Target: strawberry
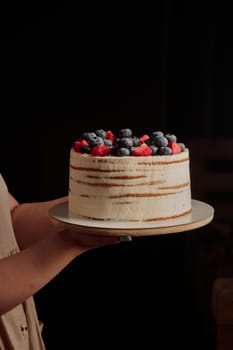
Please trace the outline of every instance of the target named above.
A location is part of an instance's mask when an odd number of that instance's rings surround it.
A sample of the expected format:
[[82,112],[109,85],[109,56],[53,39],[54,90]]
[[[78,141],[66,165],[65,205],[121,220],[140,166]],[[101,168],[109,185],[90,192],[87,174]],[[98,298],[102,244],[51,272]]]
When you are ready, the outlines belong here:
[[96,156],[105,156],[109,154],[110,152],[111,147],[110,149],[110,147],[103,144],[95,146],[91,150],[91,155]]
[[168,147],[172,149],[172,154],[177,154],[181,152],[181,148],[180,144],[177,143],[173,141],[171,141],[168,143]]
[[142,143],[141,145],[133,149],[135,150],[132,151],[132,155],[135,156],[148,156],[152,154],[152,150],[151,149],[146,143]]
[[75,152],[79,152],[81,147],[84,146],[89,146],[88,142],[85,140],[78,140],[77,142],[76,140],[73,146],[73,148]]
[[147,134],[142,135],[140,138],[139,137],[141,143],[143,143],[150,138]]
[[111,130],[107,130],[109,131],[106,131],[106,138],[111,140],[113,143],[115,141],[115,137]]

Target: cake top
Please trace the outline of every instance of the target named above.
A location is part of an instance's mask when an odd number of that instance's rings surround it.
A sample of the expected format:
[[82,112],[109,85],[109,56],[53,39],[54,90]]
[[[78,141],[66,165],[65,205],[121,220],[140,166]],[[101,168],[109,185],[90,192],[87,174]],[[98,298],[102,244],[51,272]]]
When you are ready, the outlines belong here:
[[149,134],[144,134],[140,136],[135,135],[130,128],[121,129],[115,134],[110,130],[99,129],[95,131],[87,132],[82,133],[80,137],[73,143],[72,149],[76,152],[85,153],[94,156],[117,156],[121,157],[126,156],[142,156],[171,155],[180,153],[185,150],[185,144],[181,142],[178,142],[176,135],[159,131],[155,131]]

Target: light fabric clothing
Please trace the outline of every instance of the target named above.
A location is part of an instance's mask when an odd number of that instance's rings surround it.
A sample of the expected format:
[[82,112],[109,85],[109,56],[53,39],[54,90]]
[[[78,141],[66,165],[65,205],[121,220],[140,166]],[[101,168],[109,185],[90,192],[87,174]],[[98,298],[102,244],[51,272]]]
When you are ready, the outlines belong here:
[[[45,346],[41,334],[41,326],[38,320],[35,305],[32,297],[0,317],[0,350],[44,350]],[[8,190],[5,181],[0,174],[0,259],[17,253],[19,250],[15,237],[8,203]],[[0,283],[0,289],[1,287],[1,281]]]

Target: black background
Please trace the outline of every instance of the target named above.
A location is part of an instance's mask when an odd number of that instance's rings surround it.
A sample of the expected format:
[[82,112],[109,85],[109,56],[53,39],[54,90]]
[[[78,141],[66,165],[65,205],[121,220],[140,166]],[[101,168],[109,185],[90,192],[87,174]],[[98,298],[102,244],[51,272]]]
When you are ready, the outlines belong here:
[[[13,195],[20,201],[47,200],[67,193],[69,148],[80,132],[100,128],[116,130],[127,126],[140,133],[159,129],[177,134],[181,141],[188,142],[189,137],[212,136],[231,137],[230,123],[232,111],[231,95],[232,89],[232,29],[226,5],[208,1],[200,3],[168,0],[154,3],[153,7],[145,4],[106,3],[46,2],[21,3],[1,5],[1,139],[1,170]],[[110,348],[124,341],[133,344],[143,342],[143,349],[156,348],[159,341],[181,344],[190,336],[188,349],[203,342],[199,316],[195,312],[187,290],[183,287],[183,275],[184,235],[142,238],[118,247],[105,248],[86,254],[72,263],[35,297],[40,318],[45,322],[44,335],[48,349],[61,348],[78,349],[82,340],[87,345],[94,341],[96,346],[106,346]]]

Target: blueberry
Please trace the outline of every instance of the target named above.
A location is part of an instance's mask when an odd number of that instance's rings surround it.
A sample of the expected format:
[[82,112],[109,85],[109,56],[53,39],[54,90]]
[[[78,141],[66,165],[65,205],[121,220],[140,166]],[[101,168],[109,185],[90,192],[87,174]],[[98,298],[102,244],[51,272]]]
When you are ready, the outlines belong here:
[[159,147],[158,147],[154,145],[150,145],[150,147],[152,151],[152,155],[157,155],[159,151]]
[[165,136],[169,142],[172,141],[173,142],[177,142],[177,138],[176,135],[172,134],[166,134]]
[[160,137],[164,137],[164,133],[161,131],[154,131],[151,136],[153,140],[156,138]]
[[132,139],[133,141],[133,147],[137,147],[140,146],[141,143],[139,137],[134,136]]
[[166,138],[163,136],[155,136],[153,140],[153,144],[156,146],[161,147],[165,147],[168,145],[168,141],[167,138]]
[[120,138],[125,137],[129,137],[130,139],[133,135],[133,133],[131,129],[129,128],[124,128],[126,129],[122,129],[118,132],[120,133],[118,134]]
[[92,148],[99,145],[104,144],[104,140],[99,136],[95,136],[95,137],[90,138],[88,141],[89,144]]
[[84,146],[84,145],[80,147],[80,153],[85,153],[89,154],[91,152],[91,148],[87,146]]
[[95,131],[95,133],[98,137],[99,136],[104,139],[106,138],[106,131],[102,129],[99,129]]
[[117,148],[115,154],[117,156],[128,156],[130,155],[130,151],[129,149],[124,147],[119,147],[121,148]]
[[184,143],[179,143],[179,144],[181,148],[181,152],[183,152],[184,151],[186,147]]
[[104,145],[111,147],[112,145],[112,140],[104,138],[103,141],[104,141]]
[[122,137],[124,138],[120,138],[118,142],[118,147],[121,148],[121,147],[125,148],[129,148],[133,147],[133,139],[128,137]]
[[171,155],[172,153],[172,151],[170,147],[163,147],[163,146],[159,148],[159,155]]
[[87,141],[88,143],[89,141],[89,140],[96,137],[96,134],[93,132],[85,132],[81,135],[81,139],[83,139]]

